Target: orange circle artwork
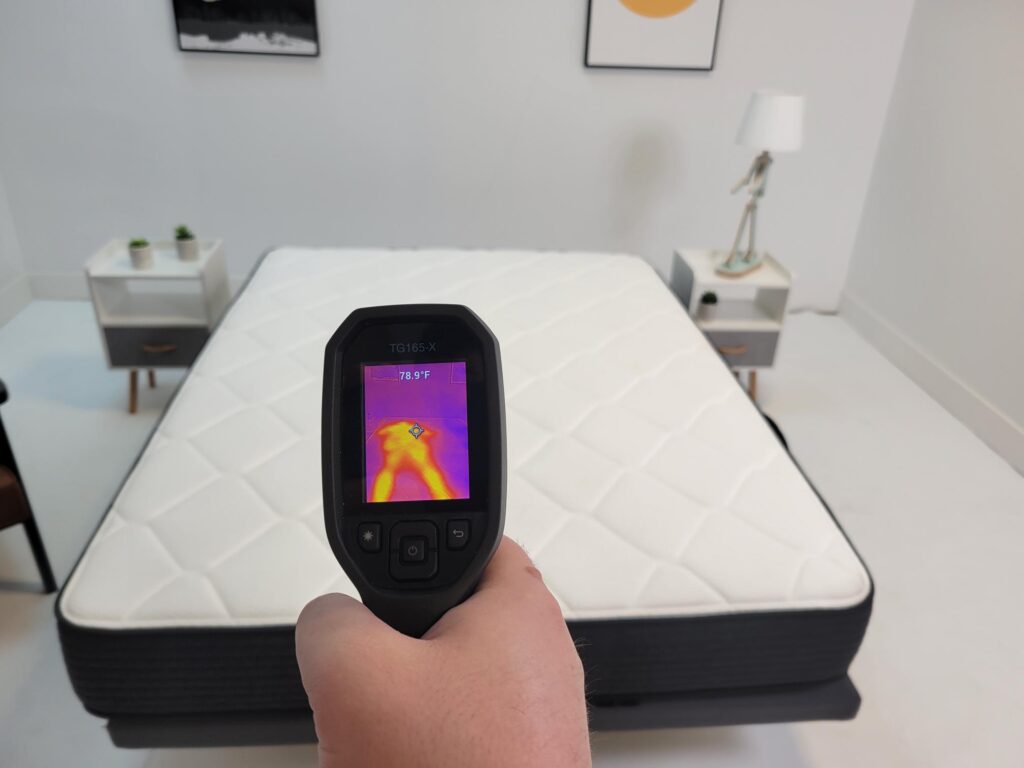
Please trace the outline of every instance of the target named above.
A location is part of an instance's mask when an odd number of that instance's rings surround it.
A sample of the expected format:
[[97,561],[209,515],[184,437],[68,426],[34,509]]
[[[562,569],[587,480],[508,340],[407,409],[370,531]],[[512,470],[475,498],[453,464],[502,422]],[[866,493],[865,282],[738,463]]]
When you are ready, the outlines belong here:
[[637,14],[652,18],[663,18],[676,15],[688,9],[697,0],[619,0],[625,7]]

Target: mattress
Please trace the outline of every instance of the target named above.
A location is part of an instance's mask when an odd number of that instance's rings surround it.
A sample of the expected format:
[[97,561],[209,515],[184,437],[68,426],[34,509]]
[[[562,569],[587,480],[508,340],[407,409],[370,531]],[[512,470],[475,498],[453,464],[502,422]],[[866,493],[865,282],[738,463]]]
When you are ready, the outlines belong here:
[[870,577],[842,530],[755,407],[655,272],[635,257],[592,253],[280,249],[266,255],[220,324],[174,398],[80,559],[57,603],[60,634],[69,676],[87,709],[103,716],[299,710],[307,707],[294,658],[293,625],[305,602],[324,592],[356,593],[332,555],[324,533],[320,481],[320,403],[324,343],[350,311],[361,306],[413,302],[464,303],[480,315],[500,339],[505,380],[509,468],[506,531],[532,555],[576,636],[594,702],[694,691],[755,688],[844,678],[868,624],[873,590]]

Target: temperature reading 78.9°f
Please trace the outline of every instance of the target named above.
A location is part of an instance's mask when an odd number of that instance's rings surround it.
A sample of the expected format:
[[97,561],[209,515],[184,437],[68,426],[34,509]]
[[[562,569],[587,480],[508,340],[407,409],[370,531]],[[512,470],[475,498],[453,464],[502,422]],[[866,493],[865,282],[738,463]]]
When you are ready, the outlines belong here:
[[401,370],[399,372],[399,381],[420,381],[429,379],[431,373],[429,369],[417,370],[413,371]]

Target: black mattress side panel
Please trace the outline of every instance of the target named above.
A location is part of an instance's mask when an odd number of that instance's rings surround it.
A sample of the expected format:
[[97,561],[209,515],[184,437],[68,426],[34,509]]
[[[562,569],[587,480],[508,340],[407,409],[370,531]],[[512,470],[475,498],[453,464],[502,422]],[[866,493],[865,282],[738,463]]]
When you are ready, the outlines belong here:
[[591,698],[624,697],[709,690],[734,689],[824,681],[844,676],[861,644],[871,614],[873,592],[861,603],[849,609],[787,611],[699,616],[687,618],[657,618],[622,621],[584,621],[568,623],[586,672],[587,688]]
[[[826,681],[844,676],[861,642],[871,611],[871,597],[850,609],[744,613],[683,618],[583,621],[568,622],[586,670],[588,696],[592,701],[627,700],[648,695]],[[99,716],[259,712],[309,709],[295,658],[293,626],[230,629],[106,630],[80,627],[60,616],[58,624],[64,657],[75,690],[89,711]]]
[[308,709],[308,702],[301,682],[295,654],[294,627],[247,628],[235,629],[110,630],[81,628],[59,616],[58,625],[64,659],[74,689],[88,711],[98,716],[160,714],[248,712]]

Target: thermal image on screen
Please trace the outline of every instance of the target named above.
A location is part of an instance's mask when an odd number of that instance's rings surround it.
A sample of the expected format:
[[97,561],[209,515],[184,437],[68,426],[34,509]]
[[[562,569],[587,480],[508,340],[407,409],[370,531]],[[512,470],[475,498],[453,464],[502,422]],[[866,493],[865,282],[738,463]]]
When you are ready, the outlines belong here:
[[466,362],[444,362],[409,365],[363,365],[364,383],[365,464],[365,494],[367,502],[391,502],[469,498],[469,466],[466,373]]

